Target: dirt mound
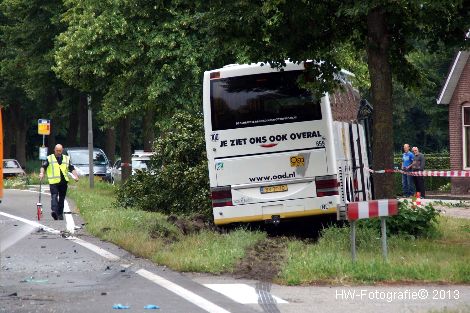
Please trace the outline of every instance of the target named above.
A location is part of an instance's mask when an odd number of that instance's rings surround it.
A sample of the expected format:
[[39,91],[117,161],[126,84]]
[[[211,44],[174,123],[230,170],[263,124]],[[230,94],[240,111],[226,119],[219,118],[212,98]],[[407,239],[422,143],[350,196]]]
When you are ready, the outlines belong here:
[[247,251],[245,256],[237,265],[232,275],[237,278],[242,278],[253,279],[265,282],[272,282],[273,280],[278,274],[285,257],[285,253],[286,241],[282,238],[268,238],[265,240],[260,242]]
[[200,232],[201,230],[208,229],[208,230],[213,228],[210,220],[206,217],[202,215],[196,215],[189,218],[187,217],[179,217],[175,215],[170,215],[167,219],[168,222],[173,224],[180,230],[182,234],[187,235]]

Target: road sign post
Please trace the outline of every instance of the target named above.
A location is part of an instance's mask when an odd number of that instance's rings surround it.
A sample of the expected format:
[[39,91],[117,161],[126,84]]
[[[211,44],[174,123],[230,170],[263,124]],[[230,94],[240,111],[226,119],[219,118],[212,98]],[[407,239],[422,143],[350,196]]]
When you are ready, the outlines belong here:
[[43,140],[42,147],[39,148],[39,159],[42,160],[46,160],[47,158],[47,153],[48,151],[46,146],[45,148],[45,137],[46,135],[50,135],[50,131],[51,127],[50,124],[50,120],[44,119],[38,119],[38,134],[43,136]]
[[88,116],[88,139],[89,161],[89,180],[90,188],[93,189],[94,187],[94,174],[93,153],[93,133],[92,120],[91,95],[87,95]]

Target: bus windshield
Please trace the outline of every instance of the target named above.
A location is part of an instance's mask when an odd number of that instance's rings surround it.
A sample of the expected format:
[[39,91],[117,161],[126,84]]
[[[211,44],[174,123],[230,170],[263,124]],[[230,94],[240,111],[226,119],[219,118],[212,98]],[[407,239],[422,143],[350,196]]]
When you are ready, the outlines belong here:
[[298,86],[298,78],[304,71],[287,71],[266,73],[233,77],[211,80],[210,96],[211,108],[212,130],[221,130],[298,122],[316,120],[320,120],[322,117],[319,99],[315,99],[310,92]]

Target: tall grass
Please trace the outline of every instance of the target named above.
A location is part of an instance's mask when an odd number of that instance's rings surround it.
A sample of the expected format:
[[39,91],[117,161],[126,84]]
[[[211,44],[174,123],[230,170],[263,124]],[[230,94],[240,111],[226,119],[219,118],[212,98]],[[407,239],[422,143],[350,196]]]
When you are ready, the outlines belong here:
[[244,256],[246,248],[265,238],[265,233],[252,232],[241,229],[225,234],[221,234],[214,232],[204,231],[190,235],[183,235],[176,226],[168,222],[166,216],[156,212],[148,212],[131,208],[124,209],[115,203],[115,193],[117,188],[104,182],[96,182],[94,190],[90,190],[86,182],[80,181],[77,189],[70,189],[69,196],[74,200],[81,215],[87,223],[86,228],[88,232],[103,239],[114,243],[136,255],[153,260],[157,263],[179,271],[193,271],[215,273],[227,272],[231,271],[237,261]]
[[357,261],[353,264],[351,254],[349,228],[330,228],[325,230],[318,243],[314,244],[297,241],[289,242],[288,251],[287,263],[280,275],[279,282],[293,285],[317,282],[325,282],[339,284],[346,282],[361,283],[373,283],[381,281],[394,282],[413,281],[459,283],[470,283],[470,251],[469,246],[470,232],[466,231],[470,224],[470,220],[461,220],[439,217],[439,227],[440,237],[432,239],[414,239],[409,236],[393,236],[388,239],[388,261],[384,262],[382,255],[380,234],[369,228],[359,228],[356,235],[357,255]]
[[166,264],[180,271],[207,272],[215,273],[232,272],[236,262],[243,257],[245,253],[245,249],[253,245],[260,240],[265,239],[265,233],[257,232],[251,232],[243,229],[239,229],[228,234],[220,234],[209,231],[204,231],[198,234],[193,234],[189,236],[185,236],[182,240],[173,244],[162,250],[156,251],[152,259],[160,264]]
[[26,173],[31,174],[31,173],[35,173],[38,174],[39,172],[39,170],[42,164],[42,161],[40,160],[27,160],[26,162],[25,169]]
[[[325,229],[317,242],[290,239],[287,245],[285,263],[276,281],[280,283],[293,285],[318,283],[341,284],[349,283],[357,284],[383,282],[403,282],[416,281],[423,282],[470,283],[470,220],[438,217],[437,235],[430,238],[415,239],[409,235],[390,236],[388,240],[388,262],[384,262],[381,253],[380,234],[374,229],[362,227],[357,230],[357,262],[353,263],[351,259],[349,228],[332,227]],[[207,230],[185,236],[175,225],[168,222],[166,216],[155,212],[146,212],[132,208],[124,209],[115,203],[116,188],[106,183],[96,182],[94,190],[90,190],[86,180],[81,180],[76,188],[71,188],[69,194],[76,203],[81,214],[87,223],[86,228],[91,234],[116,244],[136,255],[152,260],[157,263],[179,271],[189,271],[219,273],[233,271],[236,263],[244,256],[247,249],[266,237],[265,233],[239,229],[226,234],[221,234]]]

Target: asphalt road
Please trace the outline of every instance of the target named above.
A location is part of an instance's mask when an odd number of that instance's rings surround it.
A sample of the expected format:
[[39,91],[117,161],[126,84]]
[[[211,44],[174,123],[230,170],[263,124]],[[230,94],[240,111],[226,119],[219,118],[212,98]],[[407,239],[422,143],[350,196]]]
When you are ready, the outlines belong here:
[[[31,312],[115,312],[114,305],[121,304],[129,307],[128,312],[152,312],[143,308],[151,303],[160,307],[156,312],[196,313],[201,312],[235,313],[254,312],[270,313],[327,312],[335,313],[352,312],[370,313],[414,312],[418,313],[470,312],[470,286],[450,285],[371,286],[306,286],[290,287],[249,280],[240,280],[225,276],[214,276],[202,274],[181,274],[156,266],[145,260],[137,258],[118,247],[90,236],[81,228],[82,222],[79,215],[67,213],[64,221],[54,221],[50,215],[50,198],[43,195],[44,215],[39,226],[36,216],[37,193],[17,190],[6,190],[4,200],[0,205],[0,312],[16,313]],[[65,230],[72,231],[73,235],[60,232]]]
[[[115,312],[114,305],[120,304],[131,307],[126,311],[133,312],[150,312],[143,307],[151,304],[160,307],[156,312],[221,312],[256,312],[252,308],[238,303],[182,275],[154,265],[144,260],[136,258],[123,250],[89,236],[79,229],[73,236],[64,238],[59,231],[66,230],[66,220],[54,221],[50,215],[50,198],[43,195],[44,215],[40,222],[43,226],[36,225],[36,211],[37,193],[17,190],[6,190],[3,202],[0,206],[1,270],[0,283],[0,312],[14,313],[37,312]],[[73,217],[75,224],[80,225],[79,216],[68,215]]]

